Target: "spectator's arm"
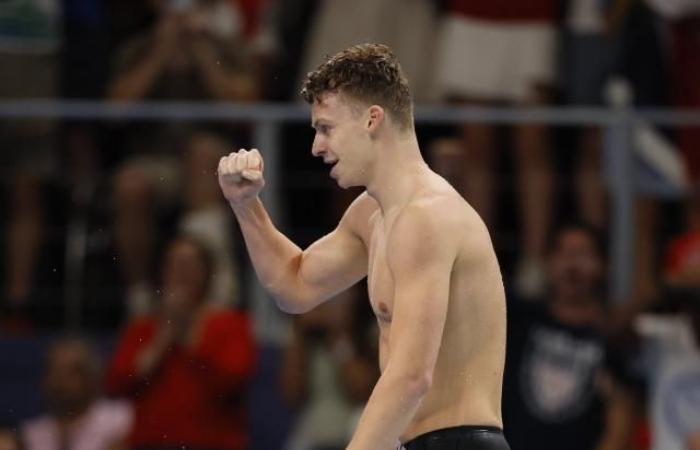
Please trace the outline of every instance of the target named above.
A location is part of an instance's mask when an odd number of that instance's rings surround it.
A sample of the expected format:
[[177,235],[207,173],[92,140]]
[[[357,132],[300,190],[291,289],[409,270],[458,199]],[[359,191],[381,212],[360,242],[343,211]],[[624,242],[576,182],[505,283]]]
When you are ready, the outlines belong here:
[[142,321],[129,326],[120,340],[109,368],[106,382],[108,391],[113,394],[120,395],[131,395],[139,382],[154,372],[166,351],[168,343],[162,338],[162,333],[155,335],[153,323]]
[[629,449],[634,430],[635,402],[632,392],[627,388],[612,380],[608,380],[605,387],[606,401],[605,419],[604,432],[595,450],[624,450]]
[[226,66],[211,39],[200,37],[192,40],[192,55],[199,70],[202,81],[213,98],[223,101],[253,101],[259,98],[259,88],[252,73],[247,71],[236,71]]
[[203,318],[202,328],[198,336],[188,349],[192,363],[215,395],[233,391],[251,379],[257,360],[257,354],[248,317],[244,315],[231,312],[227,312],[212,318]]
[[620,31],[623,25],[629,10],[631,0],[613,0],[609,6],[606,14],[607,32],[614,33]]
[[160,20],[154,34],[149,37],[146,50],[136,57],[134,61],[128,64],[128,68],[120,72],[110,83],[108,90],[108,99],[120,101],[130,101],[142,99],[147,97],[164,68],[168,60],[173,57],[173,52],[183,50],[177,48],[180,25],[176,16],[166,16]]
[[161,64],[159,60],[155,58],[145,58],[147,59],[135,67],[117,76],[110,84],[108,91],[108,96],[110,100],[117,101],[132,101],[141,99],[147,97],[154,83],[161,71]]

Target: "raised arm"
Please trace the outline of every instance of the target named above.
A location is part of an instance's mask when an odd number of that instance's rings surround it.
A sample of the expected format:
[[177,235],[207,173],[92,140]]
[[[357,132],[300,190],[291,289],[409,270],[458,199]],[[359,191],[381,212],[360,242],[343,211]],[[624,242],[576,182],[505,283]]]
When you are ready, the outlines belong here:
[[301,249],[276,229],[258,196],[264,184],[263,173],[263,161],[259,152],[254,149],[249,152],[242,150],[221,159],[218,170],[219,182],[223,193],[231,205],[240,225],[248,251],[260,282],[282,310],[289,313],[304,313],[362,279],[367,274],[367,251],[362,235],[377,204],[365,194],[361,195],[348,209],[335,230],[313,244],[306,250]]

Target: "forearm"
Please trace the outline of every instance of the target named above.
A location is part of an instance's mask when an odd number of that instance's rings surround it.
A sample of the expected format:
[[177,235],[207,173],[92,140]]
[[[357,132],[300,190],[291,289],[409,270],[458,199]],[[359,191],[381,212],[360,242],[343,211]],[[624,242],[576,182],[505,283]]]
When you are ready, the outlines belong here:
[[614,393],[607,406],[605,430],[598,443],[595,450],[624,450],[629,448],[633,433],[634,427],[634,420],[635,402],[631,393],[619,391]]
[[160,62],[156,56],[152,58],[147,58],[143,63],[132,69],[124,73],[112,82],[108,94],[110,99],[123,101],[136,100],[146,97],[151,88],[160,71]]
[[257,275],[263,287],[276,301],[279,307],[284,311],[292,313],[298,313],[303,312],[303,293],[299,285],[299,269],[303,255],[303,251],[289,239],[276,229],[260,200],[256,198],[246,205],[231,205],[239,223],[248,251]]
[[148,378],[160,364],[170,344],[169,340],[160,336],[156,336],[152,342],[141,350],[138,354],[135,361],[135,374],[138,379]]
[[257,99],[257,89],[253,77],[244,74],[230,73],[221,68],[217,65],[206,65],[202,70],[203,81],[211,95],[215,98],[226,101],[253,101]]
[[410,424],[416,413],[427,390],[427,385],[422,381],[402,376],[392,376],[386,371],[378,381],[363,412],[356,430],[347,450],[395,450],[400,436]]

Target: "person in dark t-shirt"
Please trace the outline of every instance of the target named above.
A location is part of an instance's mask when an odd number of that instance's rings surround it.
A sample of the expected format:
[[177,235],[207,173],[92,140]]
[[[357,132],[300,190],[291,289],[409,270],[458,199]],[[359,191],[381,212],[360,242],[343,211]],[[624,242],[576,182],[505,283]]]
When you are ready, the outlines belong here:
[[514,450],[545,449],[589,450],[598,449],[622,449],[628,444],[632,426],[632,403],[622,358],[616,356],[602,334],[602,323],[605,316],[604,285],[605,258],[602,244],[595,229],[579,222],[563,225],[553,234],[548,254],[548,280],[549,294],[542,303],[509,304],[508,340],[503,398],[505,433]]

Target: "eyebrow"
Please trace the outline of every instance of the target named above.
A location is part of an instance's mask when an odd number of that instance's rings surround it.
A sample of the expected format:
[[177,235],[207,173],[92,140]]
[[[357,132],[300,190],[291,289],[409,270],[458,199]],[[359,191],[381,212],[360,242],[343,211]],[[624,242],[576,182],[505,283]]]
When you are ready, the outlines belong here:
[[328,121],[324,119],[318,119],[312,123],[311,126],[313,129],[317,129],[318,126],[323,125],[330,125]]

